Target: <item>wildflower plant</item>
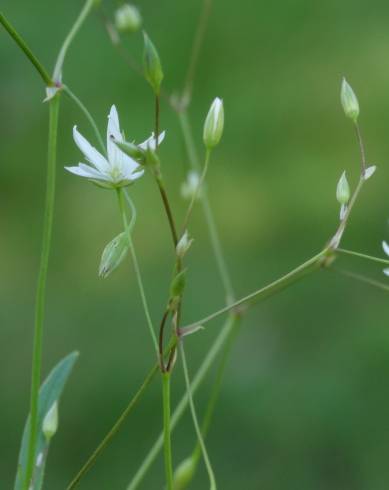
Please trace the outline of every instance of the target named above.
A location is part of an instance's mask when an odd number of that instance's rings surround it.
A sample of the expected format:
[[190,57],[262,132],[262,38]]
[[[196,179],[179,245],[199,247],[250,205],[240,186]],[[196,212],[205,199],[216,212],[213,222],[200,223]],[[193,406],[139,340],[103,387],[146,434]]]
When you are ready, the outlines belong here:
[[[117,200],[122,229],[104,248],[98,270],[100,276],[105,279],[129,257],[133,262],[140,298],[155,354],[154,362],[144,381],[112,428],[77,474],[69,480],[68,490],[76,488],[115,436],[156,375],[160,375],[162,396],[161,410],[162,432],[129,482],[127,490],[137,489],[158,454],[163,448],[165,469],[164,481],[168,490],[186,489],[195,476],[198,463],[202,459],[207,470],[210,490],[217,489],[217,469],[213,468],[205,442],[212,419],[228,354],[246,309],[289,286],[314,271],[332,268],[339,255],[349,255],[389,266],[389,245],[383,240],[383,249],[388,258],[380,258],[340,247],[351,213],[365,183],[375,172],[376,166],[367,164],[359,123],[360,107],[356,94],[344,78],[341,85],[341,106],[355,128],[361,159],[358,184],[353,191],[344,171],[335,189],[336,198],[341,207],[338,227],[322,249],[306,261],[283,276],[237,300],[207,194],[206,182],[212,154],[223,141],[224,119],[224,102],[216,96],[203,120],[203,165],[198,160],[188,116],[196,64],[209,11],[209,2],[205,0],[184,87],[178,96],[168,95],[163,86],[164,75],[162,61],[157,48],[147,33],[143,32],[143,69],[134,69],[140,76],[140,80],[149,84],[154,102],[154,122],[151,137],[138,144],[124,136],[126,129],[120,127],[117,108],[113,104],[109,111],[105,144],[91,113],[64,81],[63,68],[66,54],[75,36],[90,13],[101,8],[100,1],[87,0],[83,8],[60,49],[52,77],[4,15],[0,14],[0,22],[32,63],[43,81],[49,110],[48,166],[45,213],[41,260],[36,300],[30,410],[22,440],[15,485],[15,490],[37,490],[42,488],[45,464],[50,444],[61,424],[58,417],[60,396],[77,357],[77,353],[70,354],[55,367],[43,384],[41,378],[43,325],[46,296],[46,280],[51,243],[57,159],[57,133],[60,101],[63,94],[67,95],[86,117],[94,132],[95,142],[89,142],[78,129],[82,123],[73,126],[72,138],[82,155],[80,163],[64,167],[67,171],[111,192],[113,198]],[[131,188],[141,177],[153,179],[157,185],[172,241],[174,256],[166,303],[158,319],[152,318],[149,303],[133,236],[137,218],[136,206],[131,196]],[[189,324],[182,321],[188,271],[186,261],[196,237],[192,235],[191,218],[196,205],[202,207],[225,296],[225,306]],[[187,201],[186,211],[180,225],[172,208],[163,171],[165,166],[159,151],[166,134],[160,130],[160,101],[163,96],[177,116],[186,146],[191,168],[181,190]],[[204,348],[207,352],[197,372],[191,379],[186,348],[187,337],[202,342],[198,332],[207,327],[208,321],[223,315],[227,318],[213,344]],[[136,6],[124,4],[105,21],[106,29],[115,48],[121,47],[121,33],[135,35],[143,21]],[[176,455],[180,462],[174,471],[171,433],[189,406],[196,436],[196,443],[191,454]],[[211,366],[221,353],[223,357],[203,420],[199,420],[196,409],[195,395]],[[181,362],[187,391],[173,411],[171,405],[171,379],[178,367]],[[386,290],[388,285],[345,271],[348,275]],[[173,140],[177,136],[170,133],[166,136]],[[389,267],[385,267],[384,273],[389,276]]]

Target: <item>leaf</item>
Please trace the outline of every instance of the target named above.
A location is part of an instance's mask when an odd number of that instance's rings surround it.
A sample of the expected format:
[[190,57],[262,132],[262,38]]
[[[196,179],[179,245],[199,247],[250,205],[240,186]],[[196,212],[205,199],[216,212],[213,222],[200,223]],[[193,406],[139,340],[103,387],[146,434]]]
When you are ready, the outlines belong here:
[[[60,361],[52,370],[40,388],[38,407],[38,433],[34,461],[34,469],[32,483],[28,490],[40,490],[43,484],[44,470],[49,448],[49,442],[45,437],[42,431],[43,420],[47,413],[55,402],[59,400],[67,380],[78,357],[78,352],[73,352]],[[30,416],[29,414],[24,428],[21,446],[19,455],[17,472],[14,490],[22,490],[23,486],[23,480],[26,472],[28,448],[30,432]]]

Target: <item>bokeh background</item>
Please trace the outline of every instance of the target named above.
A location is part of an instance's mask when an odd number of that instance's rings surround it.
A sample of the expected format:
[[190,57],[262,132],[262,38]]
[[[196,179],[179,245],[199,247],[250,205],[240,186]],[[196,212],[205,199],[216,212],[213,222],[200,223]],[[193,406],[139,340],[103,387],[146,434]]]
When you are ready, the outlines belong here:
[[[388,237],[389,125],[389,3],[382,1],[345,0],[272,2],[215,0],[198,68],[190,115],[200,154],[203,119],[214,96],[225,99],[226,125],[222,143],[213,154],[208,183],[210,197],[237,295],[243,295],[276,278],[317,252],[334,231],[339,217],[334,188],[344,168],[354,186],[358,177],[359,155],[351,123],[343,116],[339,101],[340,78],[345,74],[360,98],[362,127],[369,161],[380,166],[356,205],[343,246],[381,256],[381,240]],[[229,362],[208,445],[221,489],[314,490],[383,490],[389,487],[389,305],[387,293],[324,270],[249,311]],[[71,128],[76,122],[85,136],[94,139],[89,125],[76,106],[63,97],[60,122],[57,195],[44,342],[44,374],[68,352],[79,349],[81,356],[63,396],[60,409],[60,428],[50,452],[46,488],[63,490],[122,410],[154,360],[130,260],[105,281],[96,276],[102,248],[121,228],[114,195],[65,172],[63,166],[77,163],[81,157],[71,138]],[[0,488],[12,488],[22,428],[28,411],[34,296],[40,249],[45,178],[48,112],[40,79],[6,33],[0,31],[0,156],[1,279],[0,284]],[[117,104],[125,133],[138,141],[146,138],[153,126],[153,102],[149,87],[125,65],[110,44],[98,15],[91,15],[69,52],[63,78],[90,109],[104,132],[110,104]],[[161,427],[160,383],[156,380],[115,440],[81,484],[80,489],[124,489]],[[135,239],[154,320],[158,319],[165,302],[172,261],[170,237],[154,182],[147,176],[130,189],[139,213]],[[182,86],[201,3],[196,0],[138,0],[146,28],[157,45],[163,62],[166,89],[173,92]],[[2,9],[50,70],[60,45],[81,6],[81,1],[2,0]],[[189,278],[184,315],[188,323],[223,305],[224,297],[200,207],[190,228],[195,241],[188,260]],[[178,189],[186,174],[187,161],[176,115],[163,103],[161,124],[168,132],[160,154],[176,216],[182,218],[185,206]],[[222,324],[221,318],[186,343],[192,372],[196,369]],[[175,464],[188,455],[196,438],[188,414],[173,434]],[[338,266],[385,281],[379,266],[342,257]],[[164,488],[163,462],[160,457],[141,488]],[[125,46],[135,59],[141,60],[141,34],[124,37]],[[212,381],[212,374],[196,396],[199,414],[203,412]],[[174,375],[173,397],[176,401],[184,390],[180,364]],[[205,471],[201,465],[192,489],[208,488]],[[104,1],[109,16],[117,4]]]

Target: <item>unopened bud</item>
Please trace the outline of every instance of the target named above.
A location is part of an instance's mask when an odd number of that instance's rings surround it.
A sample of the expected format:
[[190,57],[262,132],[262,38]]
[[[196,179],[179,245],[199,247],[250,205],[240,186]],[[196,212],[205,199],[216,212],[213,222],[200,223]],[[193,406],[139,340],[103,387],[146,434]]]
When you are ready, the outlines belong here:
[[364,170],[363,177],[365,181],[369,179],[375,172],[376,171],[376,167],[377,166],[374,165],[370,166]]
[[142,19],[138,9],[134,6],[129,4],[125,4],[117,9],[115,13],[115,25],[118,31],[127,32],[135,32],[139,30],[142,24]]
[[359,105],[358,100],[352,88],[348,83],[344,77],[343,79],[341,89],[341,103],[343,107],[346,116],[353,120],[354,123],[356,123],[359,115]]
[[128,251],[129,245],[128,237],[126,232],[122,232],[110,242],[106,246],[103,251],[99,268],[99,277],[105,278],[119,266],[124,259]]
[[203,133],[203,140],[205,145],[208,150],[213,149],[219,142],[222,136],[224,124],[224,114],[223,101],[218,97],[214,99],[214,100],[210,108],[205,121]]
[[176,247],[176,253],[178,257],[182,259],[184,257],[191,246],[193,241],[193,239],[189,239],[189,236],[187,231],[185,231],[185,232],[180,239]]
[[123,141],[125,142],[120,142],[116,140],[114,140],[114,142],[119,149],[124,153],[141,164],[144,163],[145,157],[145,152],[135,144],[131,142]]
[[187,180],[181,184],[181,194],[183,198],[189,200],[193,198],[193,197],[196,193],[200,182],[200,178],[199,174],[195,171],[191,171],[188,173]]
[[195,461],[193,457],[189,457],[184,460],[179,464],[174,473],[173,482],[173,490],[182,490],[186,489],[193,478],[196,467]]
[[180,271],[174,278],[171,284],[170,289],[170,294],[172,298],[177,298],[181,297],[185,288],[186,282],[186,269]]
[[58,406],[57,401],[55,401],[45,416],[43,420],[42,431],[47,440],[51,439],[55,434],[57,430],[58,426]]
[[350,188],[347,179],[345,170],[342,175],[337,184],[336,197],[338,201],[341,205],[343,205],[347,204],[350,198]]
[[151,41],[147,34],[144,31],[144,56],[143,60],[144,64],[144,74],[146,79],[150,84],[156,96],[158,96],[160,92],[160,86],[164,76],[159,56],[157,51],[154,45]]

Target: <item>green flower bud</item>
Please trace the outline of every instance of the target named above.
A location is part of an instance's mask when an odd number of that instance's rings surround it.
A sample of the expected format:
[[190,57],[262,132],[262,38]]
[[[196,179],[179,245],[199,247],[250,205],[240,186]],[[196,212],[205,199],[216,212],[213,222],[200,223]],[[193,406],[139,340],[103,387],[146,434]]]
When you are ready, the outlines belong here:
[[181,297],[185,288],[186,284],[186,269],[184,269],[177,274],[172,281],[170,288],[170,294],[172,298],[174,298]]
[[213,149],[219,142],[222,136],[224,124],[224,114],[223,103],[221,99],[217,97],[214,100],[210,108],[205,121],[203,133],[203,140],[205,145],[208,150]]
[[343,205],[347,204],[350,198],[350,188],[347,179],[345,170],[339,180],[337,186],[336,193],[336,197],[338,201],[341,205]]
[[346,116],[353,120],[354,123],[356,123],[359,115],[359,105],[358,100],[352,88],[348,83],[344,77],[343,79],[341,89],[341,103],[343,107]]
[[173,482],[173,490],[182,490],[186,489],[193,478],[196,467],[195,461],[193,457],[188,457],[179,464],[174,473]]
[[134,6],[129,4],[125,4],[117,9],[115,13],[115,25],[118,31],[127,32],[135,32],[139,30],[142,24],[142,19],[138,9]]
[[138,162],[138,163],[143,164],[145,159],[145,152],[135,144],[130,142],[124,141],[126,142],[120,142],[116,140],[114,140],[115,143],[117,147],[127,155]]
[[151,41],[147,34],[144,31],[144,74],[146,79],[150,84],[156,96],[158,96],[160,92],[160,86],[164,76],[159,56],[157,51],[154,45]]
[[126,232],[122,232],[110,242],[106,246],[103,251],[99,268],[99,277],[105,278],[119,266],[124,259],[128,251],[129,246],[128,237]]
[[45,416],[43,420],[42,429],[43,433],[47,440],[51,439],[55,434],[57,430],[58,426],[58,406],[57,401],[55,401]]

